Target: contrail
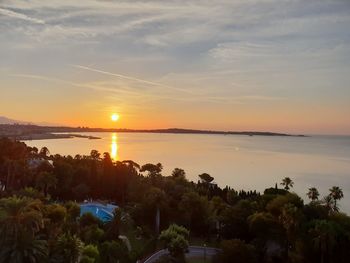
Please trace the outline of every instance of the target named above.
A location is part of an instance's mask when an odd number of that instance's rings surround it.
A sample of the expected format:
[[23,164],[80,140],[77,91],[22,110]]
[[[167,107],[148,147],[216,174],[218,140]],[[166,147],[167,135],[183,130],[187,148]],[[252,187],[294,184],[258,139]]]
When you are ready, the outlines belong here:
[[45,24],[45,21],[35,18],[27,16],[27,15],[21,13],[15,12],[14,11],[2,8],[0,8],[0,14],[3,15],[10,17],[24,20],[32,22],[38,24]]
[[12,77],[27,78],[41,80],[49,81],[58,82],[69,84],[74,84],[71,82],[56,78],[47,77],[39,75],[27,74],[10,74],[8,75]]
[[[13,77],[24,78],[25,78],[48,81],[58,83],[62,83],[76,87],[82,88],[86,88],[99,91],[111,92],[113,93],[117,92],[121,92],[126,93],[130,95],[139,95],[139,93],[132,89],[124,90],[126,89],[119,89],[107,88],[98,86],[91,84],[84,84],[72,82],[57,78],[47,77],[39,75],[25,74],[10,74],[9,76]],[[168,97],[157,94],[152,94],[153,99],[154,98],[168,98]]]
[[176,88],[172,87],[159,83],[146,80],[133,77],[125,75],[119,74],[114,73],[97,69],[84,66],[80,65],[71,65],[74,67],[86,70],[103,74],[129,80],[147,84],[154,86],[164,87],[183,92],[189,93],[193,94],[190,91],[183,89]]

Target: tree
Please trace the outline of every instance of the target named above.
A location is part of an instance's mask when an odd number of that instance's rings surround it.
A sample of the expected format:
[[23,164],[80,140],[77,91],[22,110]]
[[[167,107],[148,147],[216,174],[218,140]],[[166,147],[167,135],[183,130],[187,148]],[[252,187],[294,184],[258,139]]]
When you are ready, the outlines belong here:
[[108,152],[104,152],[103,155],[103,164],[108,165],[112,165],[112,161],[113,162],[109,153]]
[[54,252],[54,255],[52,255],[52,258],[55,259],[60,262],[73,263],[78,263],[79,260],[81,256],[83,248],[83,242],[76,236],[69,233],[65,233],[65,234],[60,235],[57,240]]
[[294,183],[289,177],[286,177],[282,180],[281,185],[285,186],[284,187],[284,189],[288,191],[289,189],[293,187]]
[[160,217],[161,207],[164,207],[165,202],[166,198],[164,191],[156,187],[152,187],[146,192],[145,197],[145,202],[149,208],[151,213],[153,210],[155,213],[155,218],[154,216],[155,222],[155,230],[156,234],[159,234],[160,224]]
[[46,147],[42,147],[39,153],[39,154],[41,157],[46,159],[50,153],[49,149]]
[[83,214],[82,214],[79,219],[79,224],[81,228],[89,227],[90,226],[102,224],[101,220],[95,216],[90,212],[88,212]]
[[229,191],[228,189],[226,196],[227,202],[231,205],[233,205],[237,203],[240,199],[239,195],[238,197],[238,192],[232,189],[230,189]]
[[116,208],[113,212],[113,217],[111,221],[109,221],[106,225],[107,229],[106,234],[108,239],[113,240],[118,239],[120,230],[122,217],[121,210],[120,208]]
[[311,234],[313,244],[317,254],[320,255],[321,259],[320,263],[327,262],[328,262],[330,257],[331,252],[335,245],[336,241],[336,232],[334,223],[330,222],[327,220],[316,220],[314,221],[313,222],[314,226],[309,231],[310,236]]
[[67,210],[67,215],[64,223],[64,227],[66,232],[75,233],[77,233],[78,229],[78,223],[77,219],[80,215],[80,206],[76,203],[71,201],[66,203],[65,202],[65,207]]
[[250,202],[247,200],[241,200],[233,206],[227,206],[223,212],[221,218],[222,222],[222,226],[220,229],[220,233],[223,238],[227,239],[238,238],[244,240],[250,238],[249,229],[248,218],[255,212],[254,203]]
[[297,195],[293,193],[289,193],[285,195],[279,195],[270,201],[266,206],[266,210],[277,217],[282,213],[283,207],[287,204],[292,204],[298,208],[302,208],[303,206],[303,200]]
[[334,206],[333,210],[336,211],[338,211],[339,210],[337,204],[337,200],[339,200],[343,198],[344,197],[343,192],[341,188],[337,186],[333,186],[330,190],[329,188],[330,194],[330,195],[334,201]]
[[198,175],[202,182],[207,184],[211,183],[214,179],[213,177],[206,173],[201,173],[203,174]]
[[49,172],[42,172],[40,173],[39,173],[36,179],[36,186],[43,192],[46,197],[48,193],[48,192],[51,188],[55,188],[57,183],[57,179],[55,175],[53,173]]
[[177,178],[185,178],[186,176],[186,174],[184,170],[179,168],[175,168],[172,173],[172,177]]
[[27,166],[27,162],[23,159],[16,158],[16,159],[5,158],[4,165],[5,171],[2,171],[3,174],[0,175],[0,180],[2,176],[4,178],[2,183],[0,184],[2,184],[4,189],[8,190],[12,190],[17,189],[24,183],[25,179],[25,177],[21,176],[25,173]]
[[125,244],[120,241],[105,241],[105,242],[101,244],[99,248],[100,254],[100,262],[109,263],[128,263],[129,259],[128,250]]
[[188,192],[183,195],[181,200],[178,205],[183,221],[181,222],[189,228],[191,232],[193,231],[196,233],[205,233],[208,229],[208,224],[210,219],[210,208],[208,200],[204,197],[195,192]]
[[188,243],[189,231],[185,228],[181,226],[175,225],[177,224],[172,224],[166,230],[162,231],[159,237],[159,239],[163,242],[165,246],[169,251],[171,255],[172,256],[180,260],[184,260],[184,254],[187,249],[189,244]]
[[322,201],[322,202],[326,208],[329,212],[334,210],[336,208],[334,199],[333,199],[331,195],[328,195],[324,197]]
[[123,161],[122,162],[122,163],[134,168],[135,170],[139,170],[141,168],[139,164],[131,160],[125,160]]
[[82,257],[80,261],[80,263],[95,263],[99,262],[99,257],[100,257],[98,248],[96,246],[92,245],[88,245],[84,247],[82,253]]
[[91,160],[92,159],[96,161],[101,159],[100,158],[101,154],[96,150],[92,150],[90,153]]
[[229,263],[233,262],[238,263],[253,263],[257,262],[257,258],[255,248],[251,245],[245,243],[245,242],[238,239],[233,239],[231,240],[226,240],[222,242],[220,248],[221,246],[222,251],[217,254],[214,259],[214,262],[223,263]]
[[33,237],[43,226],[43,217],[41,212],[41,208],[42,204],[39,200],[34,200],[26,197],[20,198],[15,196],[13,197],[5,198],[0,200],[0,239],[5,239],[18,240],[18,236],[25,233]]
[[0,243],[1,247],[0,252],[0,263],[21,263],[25,262],[28,263],[32,263],[47,262],[48,250],[47,241],[30,236],[28,233],[20,233],[15,240],[8,239],[7,241]]
[[289,250],[291,246],[292,246],[294,242],[296,237],[296,233],[298,229],[299,223],[300,225],[301,215],[300,210],[294,205],[290,203],[288,203],[283,206],[281,216],[280,214],[279,219],[282,225],[286,232],[287,239],[286,246],[286,255],[287,261],[289,258]]
[[43,228],[43,217],[41,211],[41,201],[31,199],[26,197],[20,198],[16,197],[5,198],[0,200],[0,262],[12,263],[29,262],[29,263],[44,262],[47,256],[47,241],[40,239],[35,235]]
[[33,199],[37,199],[42,200],[42,201],[46,199],[43,193],[34,188],[30,187],[26,187],[16,192],[16,195],[20,197],[25,197]]
[[278,227],[276,223],[277,223],[275,219],[270,213],[262,212],[257,212],[252,215],[248,217],[249,229],[251,233],[260,238],[267,240],[271,235],[275,228]]
[[103,240],[105,240],[105,234],[104,230],[100,228],[96,225],[91,225],[80,230],[80,235],[85,244],[98,244]]
[[314,187],[310,188],[309,189],[309,190],[307,194],[308,198],[312,200],[313,201],[314,201],[318,200],[319,194],[318,190]]
[[163,168],[162,164],[160,163],[156,164],[147,163],[141,167],[140,172],[148,172],[148,176],[150,177],[154,177],[161,176],[161,174],[160,174]]

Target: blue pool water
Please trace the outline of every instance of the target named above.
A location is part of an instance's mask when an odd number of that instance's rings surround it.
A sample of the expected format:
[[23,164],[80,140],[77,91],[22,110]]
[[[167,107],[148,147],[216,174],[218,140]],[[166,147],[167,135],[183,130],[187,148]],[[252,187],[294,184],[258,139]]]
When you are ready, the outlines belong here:
[[111,221],[111,220],[113,217],[113,212],[116,207],[117,209],[117,206],[109,204],[105,205],[98,203],[85,203],[80,205],[80,215],[82,215],[86,213],[90,213],[98,218],[104,222],[106,222]]

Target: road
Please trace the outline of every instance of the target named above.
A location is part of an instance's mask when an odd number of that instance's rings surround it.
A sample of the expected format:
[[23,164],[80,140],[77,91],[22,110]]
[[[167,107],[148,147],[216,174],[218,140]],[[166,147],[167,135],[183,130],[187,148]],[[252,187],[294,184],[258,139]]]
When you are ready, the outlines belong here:
[[[188,248],[188,252],[185,254],[186,258],[196,257],[200,257],[206,255],[207,257],[211,257],[218,253],[220,250],[216,248],[206,247],[195,246],[191,246]],[[157,261],[161,256],[169,254],[168,250],[166,248],[155,253],[146,259],[143,263],[153,263]]]

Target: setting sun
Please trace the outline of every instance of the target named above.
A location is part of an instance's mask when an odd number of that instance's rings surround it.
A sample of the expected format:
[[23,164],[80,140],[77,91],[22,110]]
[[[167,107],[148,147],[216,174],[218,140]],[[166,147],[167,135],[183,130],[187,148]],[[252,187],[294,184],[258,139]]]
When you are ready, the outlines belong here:
[[119,120],[119,115],[115,113],[111,115],[111,120],[115,122]]

